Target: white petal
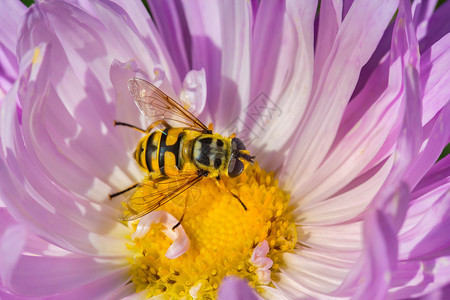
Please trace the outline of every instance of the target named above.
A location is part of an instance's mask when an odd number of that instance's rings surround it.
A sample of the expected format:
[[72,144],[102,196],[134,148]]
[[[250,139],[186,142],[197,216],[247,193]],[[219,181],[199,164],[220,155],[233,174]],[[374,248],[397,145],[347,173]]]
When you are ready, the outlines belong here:
[[163,231],[173,242],[169,248],[166,253],[166,257],[170,259],[177,258],[188,250],[190,245],[190,241],[185,232],[181,223],[175,230],[171,229],[178,223],[177,219],[167,212],[163,211],[153,211],[140,219],[136,231],[131,235],[131,239],[140,238],[146,235],[152,224],[156,223],[160,223],[166,227]]

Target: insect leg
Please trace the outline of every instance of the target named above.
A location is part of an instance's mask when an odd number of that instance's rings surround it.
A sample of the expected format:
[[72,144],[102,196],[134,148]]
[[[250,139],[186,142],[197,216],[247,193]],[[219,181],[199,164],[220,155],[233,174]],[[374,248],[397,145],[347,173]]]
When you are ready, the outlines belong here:
[[132,128],[143,133],[147,133],[146,131],[138,127],[127,123],[119,122],[114,120],[114,126],[124,126]]
[[182,222],[186,212],[188,199],[187,198],[186,196],[184,211],[183,209],[183,213],[180,219],[176,225],[172,227],[172,230],[175,230],[181,223]]
[[109,199],[112,200],[112,198],[113,198],[129,191],[135,188],[140,184],[138,183],[135,184],[121,191],[111,194],[109,194]]
[[229,190],[225,185],[221,179],[220,176],[217,176],[215,181],[219,188],[225,191],[230,195],[235,198],[235,199],[239,201],[239,202],[246,211],[247,209],[247,208],[240,198]]

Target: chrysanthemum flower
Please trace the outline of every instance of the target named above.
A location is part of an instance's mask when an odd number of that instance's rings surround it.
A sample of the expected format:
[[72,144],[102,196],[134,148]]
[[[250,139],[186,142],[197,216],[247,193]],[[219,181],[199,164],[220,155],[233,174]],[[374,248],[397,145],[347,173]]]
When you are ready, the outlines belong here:
[[[0,158],[1,237],[0,256],[1,298],[40,297],[91,299],[147,297],[186,298],[216,297],[315,298],[341,297],[358,299],[407,298],[438,292],[450,282],[449,195],[450,156],[436,162],[449,139],[450,131],[450,34],[450,1],[434,11],[436,1],[322,1],[317,11],[317,1],[150,1],[151,17],[140,1],[41,1],[27,9],[14,0],[6,0],[0,11]],[[233,198],[221,192],[212,181],[205,179],[189,194],[198,200],[190,206],[180,227],[172,230],[184,210],[173,201],[135,223],[118,221],[124,197],[109,199],[108,195],[145,179],[131,155],[141,135],[129,129],[112,126],[114,119],[143,127],[149,124],[136,108],[127,89],[127,79],[134,77],[146,78],[198,115],[204,123],[213,122],[215,131],[227,136],[235,131],[258,161],[237,178],[226,180],[225,185],[245,203],[247,211]]]

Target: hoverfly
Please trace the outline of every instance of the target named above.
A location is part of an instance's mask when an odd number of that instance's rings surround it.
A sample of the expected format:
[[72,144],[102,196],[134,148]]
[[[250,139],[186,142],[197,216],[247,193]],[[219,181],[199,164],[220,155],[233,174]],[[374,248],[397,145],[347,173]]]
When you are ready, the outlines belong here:
[[[238,200],[246,211],[246,205],[224,185],[221,176],[236,177],[240,175],[248,164],[253,162],[254,156],[250,156],[243,142],[234,136],[226,137],[214,132],[206,126],[190,112],[155,86],[143,79],[133,78],[128,80],[128,88],[141,113],[154,122],[145,130],[130,124],[115,121],[114,124],[131,127],[145,134],[138,143],[133,157],[139,166],[148,176],[143,182],[134,185],[122,191],[110,195],[111,198],[135,189],[134,193],[124,205],[125,209],[121,219],[125,221],[135,220],[162,206],[187,190],[206,177],[213,178],[219,187]],[[132,196],[147,186],[157,184],[164,187],[165,182],[167,187],[154,192],[137,197]],[[183,214],[175,228],[181,223],[186,209],[186,205]],[[177,125],[179,127],[173,127],[170,123]]]

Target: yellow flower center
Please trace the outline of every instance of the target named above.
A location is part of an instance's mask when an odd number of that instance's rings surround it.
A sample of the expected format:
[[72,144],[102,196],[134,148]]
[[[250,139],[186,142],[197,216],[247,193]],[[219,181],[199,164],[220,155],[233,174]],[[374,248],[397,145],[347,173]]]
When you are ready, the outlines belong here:
[[[273,174],[262,170],[257,164],[249,166],[238,178],[224,178],[225,185],[244,202],[249,210],[245,211],[238,201],[219,188],[212,179],[206,178],[197,184],[199,198],[193,205],[188,205],[186,213],[181,225],[189,238],[190,246],[187,252],[174,259],[168,259],[165,254],[172,242],[162,231],[166,228],[161,224],[153,224],[144,237],[135,239],[128,245],[134,252],[134,256],[130,259],[131,265],[130,272],[132,280],[136,287],[136,292],[147,291],[146,296],[150,297],[162,294],[168,298],[216,298],[219,285],[226,276],[235,275],[248,281],[250,285],[256,287],[263,284],[270,284],[270,273],[277,272],[282,263],[281,254],[294,248],[297,241],[296,227],[288,210],[289,195],[278,188],[278,183]],[[267,242],[269,253],[263,253],[265,261],[272,260],[273,264],[263,268],[252,259],[256,247]],[[180,219],[185,206],[174,200],[160,208]],[[137,229],[137,221],[130,224],[133,232]],[[269,274],[269,282],[261,277],[262,273]]]

